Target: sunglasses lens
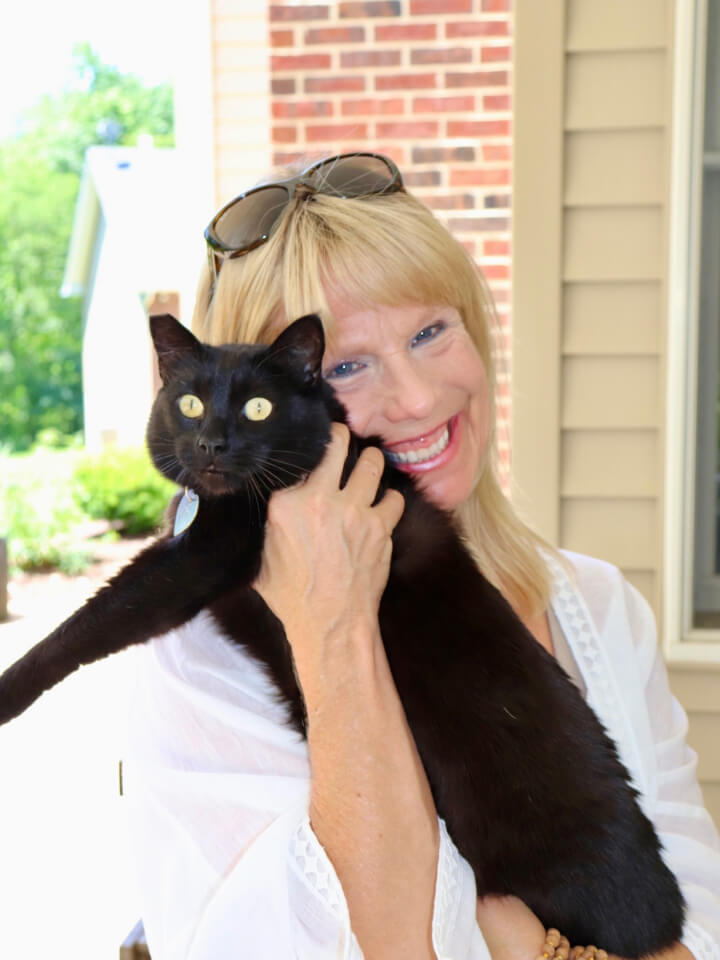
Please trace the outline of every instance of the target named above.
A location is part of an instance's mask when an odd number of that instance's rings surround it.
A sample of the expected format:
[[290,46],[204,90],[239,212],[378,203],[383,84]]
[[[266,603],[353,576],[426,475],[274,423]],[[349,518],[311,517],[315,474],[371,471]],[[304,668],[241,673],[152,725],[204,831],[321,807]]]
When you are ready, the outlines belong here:
[[289,196],[288,190],[283,186],[268,185],[246,195],[235,202],[219,217],[214,226],[215,237],[228,248],[238,250],[250,245],[269,233],[273,225],[277,220],[288,202]]
[[327,194],[334,194],[345,197],[358,197],[381,193],[390,187],[393,181],[393,172],[383,159],[370,156],[348,156],[326,161],[318,165],[306,178],[317,191]]

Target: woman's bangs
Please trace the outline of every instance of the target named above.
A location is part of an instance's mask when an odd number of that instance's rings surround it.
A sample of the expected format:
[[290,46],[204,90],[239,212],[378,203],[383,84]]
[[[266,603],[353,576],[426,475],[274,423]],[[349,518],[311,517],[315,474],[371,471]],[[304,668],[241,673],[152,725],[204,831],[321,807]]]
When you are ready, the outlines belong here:
[[412,235],[401,243],[399,237],[380,231],[359,248],[356,240],[350,243],[340,241],[328,244],[322,256],[323,286],[359,309],[367,309],[379,304],[390,307],[396,307],[411,303],[461,305],[457,279],[458,263],[448,256],[447,248],[431,249],[426,242],[418,242]]

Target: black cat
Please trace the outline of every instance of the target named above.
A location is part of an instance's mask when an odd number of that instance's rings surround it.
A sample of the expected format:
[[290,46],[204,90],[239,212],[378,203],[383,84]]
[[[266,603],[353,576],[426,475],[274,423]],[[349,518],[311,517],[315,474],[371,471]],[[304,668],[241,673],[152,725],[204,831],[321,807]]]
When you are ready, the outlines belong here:
[[[378,497],[388,486],[402,491],[405,510],[394,532],[391,570],[379,613],[381,632],[397,688],[429,779],[436,805],[458,847],[474,869],[479,894],[515,894],[548,926],[557,926],[574,944],[596,943],[619,956],[635,957],[665,948],[681,936],[685,908],[676,880],[661,859],[657,835],[640,809],[616,750],[596,717],[558,663],[532,637],[497,590],[484,579],[462,543],[449,516],[423,498],[406,474],[387,464]],[[0,723],[10,720],[77,667],[175,628],[207,606],[223,630],[263,664],[289,707],[293,726],[305,734],[305,712],[282,626],[251,586],[259,571],[268,496],[273,490],[293,483],[317,466],[329,441],[331,421],[346,421],[345,411],[320,375],[325,340],[318,317],[308,315],[292,324],[269,346],[205,346],[169,315],[150,319],[163,384],[149,419],[148,446],[160,472],[197,492],[196,517],[178,534],[169,532],[137,556],[90,600],[0,677]],[[352,436],[345,478],[364,447],[380,441]]]

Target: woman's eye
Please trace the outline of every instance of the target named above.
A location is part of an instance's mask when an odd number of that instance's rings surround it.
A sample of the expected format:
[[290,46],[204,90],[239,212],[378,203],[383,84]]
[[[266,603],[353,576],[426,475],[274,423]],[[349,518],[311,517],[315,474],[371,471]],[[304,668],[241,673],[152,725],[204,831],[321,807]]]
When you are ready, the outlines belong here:
[[204,412],[204,406],[201,400],[195,395],[187,394],[180,397],[178,401],[178,405],[181,412],[185,417],[192,418],[198,418],[202,416]]
[[324,376],[326,380],[330,379],[347,377],[357,372],[361,369],[363,365],[356,361],[344,361],[326,372]]
[[416,334],[412,341],[413,346],[417,344],[422,343],[435,338],[437,335],[445,329],[446,324],[443,320],[424,328]]
[[243,413],[248,420],[255,421],[260,421],[265,419],[271,414],[273,404],[268,399],[261,397],[254,397],[247,401],[243,408]]

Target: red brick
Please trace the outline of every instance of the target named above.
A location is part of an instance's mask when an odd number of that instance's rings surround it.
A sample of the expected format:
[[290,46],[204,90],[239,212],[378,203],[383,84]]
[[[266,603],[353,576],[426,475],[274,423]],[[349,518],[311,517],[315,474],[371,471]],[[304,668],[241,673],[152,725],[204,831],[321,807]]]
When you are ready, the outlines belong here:
[[385,76],[379,76],[375,78],[375,88],[378,90],[395,89],[410,89],[435,88],[437,84],[437,73],[431,73],[423,74],[416,73],[412,74],[404,74]]
[[280,167],[294,165],[302,161],[306,158],[306,153],[302,152],[273,151],[272,158],[272,165]]
[[291,30],[270,30],[271,47],[293,46],[294,42],[294,32]]
[[282,4],[270,5],[269,13],[271,22],[327,19],[329,15],[329,7],[325,5],[315,5],[293,6]]
[[475,249],[476,245],[474,240],[461,240],[461,244],[468,252],[471,256],[475,256]]
[[413,109],[414,113],[436,112],[465,111],[473,112],[475,108],[475,97],[471,95],[466,95],[462,96],[442,97],[417,97],[413,99]]
[[497,94],[493,95],[487,95],[483,97],[483,106],[484,110],[489,112],[496,111],[510,111],[512,102],[510,94]]
[[475,206],[474,197],[470,194],[460,194],[456,195],[441,195],[431,196],[423,195],[422,202],[432,209],[441,210],[466,209],[471,209]]
[[355,0],[355,2],[340,2],[338,8],[339,18],[354,18],[399,16],[401,12],[401,6],[399,0]]
[[483,272],[487,280],[505,280],[510,278],[510,269],[508,265],[500,264],[485,264],[483,267]]
[[378,122],[376,125],[376,133],[378,137],[385,138],[391,138],[395,137],[404,138],[438,137],[438,123],[435,121],[398,121],[396,122]]
[[508,144],[488,144],[482,146],[483,156],[484,161],[489,162],[494,162],[511,161],[512,157],[512,147]]
[[510,136],[510,122],[506,120],[472,121],[466,120],[461,121],[448,121],[448,126],[447,135],[451,137],[471,137],[494,136]]
[[311,53],[313,54],[289,55],[273,55],[271,58],[271,71],[297,71],[301,70],[329,68],[331,65],[331,57],[329,54]]
[[511,249],[510,241],[490,240],[489,239],[484,242],[483,251],[485,256],[509,256]]
[[501,46],[486,46],[481,49],[481,62],[487,62],[510,61],[512,54],[511,47],[506,44]]
[[450,186],[467,186],[508,185],[510,182],[510,169],[505,169],[472,168],[454,170],[450,172]]
[[367,98],[353,100],[342,100],[341,109],[342,114],[346,116],[359,115],[402,115],[404,112],[404,101],[400,98],[383,99]]
[[286,101],[274,102],[272,105],[272,114],[275,119],[283,119],[322,116],[331,116],[333,111],[332,103],[328,101],[313,100],[309,101],[304,101],[290,102]]
[[365,88],[365,79],[361,76],[351,76],[339,77],[309,77],[305,79],[304,87],[306,93],[317,93],[341,91],[363,91]]
[[413,163],[437,163],[474,162],[476,158],[476,152],[474,147],[466,146],[460,147],[418,147],[413,149],[412,154],[412,159]]
[[363,27],[335,27],[331,28],[308,29],[305,34],[305,44],[311,44],[338,43],[361,42],[365,41],[365,31]]
[[306,125],[306,138],[308,142],[327,141],[331,141],[338,142],[344,140],[356,139],[360,138],[365,139],[367,136],[367,126],[364,124],[325,124],[321,125]]
[[418,65],[440,63],[467,63],[472,62],[472,49],[463,47],[454,47],[452,48],[442,49],[434,48],[415,50],[411,51],[411,64]]
[[297,131],[295,127],[289,126],[274,126],[272,129],[272,139],[274,143],[291,143],[297,141]]
[[446,84],[447,88],[466,87],[471,86],[475,87],[492,86],[508,86],[510,82],[508,71],[495,71],[489,70],[484,71],[457,73],[446,73]]
[[271,85],[271,92],[276,95],[291,94],[295,93],[295,80],[292,78],[272,78]]
[[486,209],[509,208],[511,205],[511,198],[509,193],[503,194],[488,194],[483,197],[483,204]]
[[403,171],[403,182],[408,187],[440,186],[441,180],[441,175],[439,170],[430,170],[426,171]]
[[375,40],[380,42],[385,41],[410,40],[427,40],[436,39],[437,29],[435,24],[421,23],[423,24],[408,24],[403,23],[380,26],[376,26],[375,31]]
[[401,52],[398,50],[362,50],[354,51],[342,52],[340,56],[340,66],[344,68],[348,68],[380,66],[395,66],[401,64]]
[[411,0],[410,7],[411,14],[418,15],[439,14],[444,15],[456,13],[468,13],[472,12],[472,0]]
[[482,12],[508,12],[512,10],[512,4],[511,0],[482,0]]
[[478,20],[445,23],[445,34],[448,39],[460,37],[477,36],[507,36],[509,32],[509,26],[507,21],[503,20]]

